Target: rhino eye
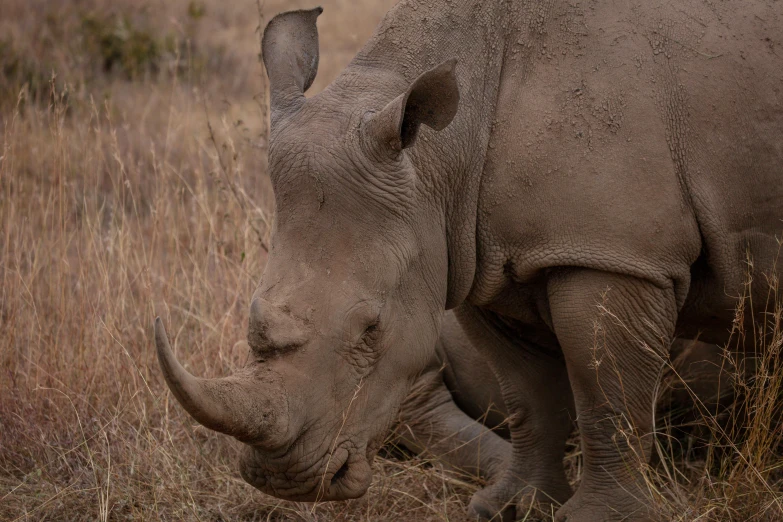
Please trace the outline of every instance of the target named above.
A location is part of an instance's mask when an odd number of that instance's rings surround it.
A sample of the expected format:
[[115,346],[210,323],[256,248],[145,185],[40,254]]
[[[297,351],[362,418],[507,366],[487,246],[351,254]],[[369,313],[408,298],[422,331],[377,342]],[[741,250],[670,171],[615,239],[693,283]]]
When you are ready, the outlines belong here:
[[373,343],[378,338],[379,334],[379,321],[377,320],[369,325],[365,330],[361,337],[362,342],[369,345]]

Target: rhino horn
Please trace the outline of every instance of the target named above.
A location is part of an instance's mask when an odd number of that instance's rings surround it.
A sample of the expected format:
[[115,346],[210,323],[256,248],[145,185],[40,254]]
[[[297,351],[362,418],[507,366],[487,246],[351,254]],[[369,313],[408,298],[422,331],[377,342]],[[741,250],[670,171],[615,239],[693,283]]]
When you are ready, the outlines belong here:
[[205,379],[193,376],[178,362],[172,351],[162,320],[158,317],[155,322],[155,337],[158,357],[168,387],[186,411],[197,421],[209,429],[233,436],[245,442],[257,442],[266,439],[270,428],[269,421],[275,418],[272,411],[263,411],[269,408],[271,402],[261,394],[261,383],[254,381],[250,375],[235,375],[223,378]]

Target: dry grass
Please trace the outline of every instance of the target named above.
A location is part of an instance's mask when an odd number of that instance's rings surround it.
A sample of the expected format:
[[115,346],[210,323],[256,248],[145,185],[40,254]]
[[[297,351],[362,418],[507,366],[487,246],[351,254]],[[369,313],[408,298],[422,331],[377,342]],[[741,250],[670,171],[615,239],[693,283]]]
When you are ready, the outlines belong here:
[[[246,354],[233,345],[245,336],[248,300],[264,267],[271,195],[265,170],[264,107],[257,38],[258,19],[254,2],[217,1],[4,0],[0,18],[0,373],[0,520],[188,519],[197,520],[462,520],[475,484],[459,480],[418,459],[378,458],[375,480],[367,496],[347,503],[310,505],[282,502],[257,492],[237,477],[234,442],[197,426],[170,397],[160,375],[152,346],[152,321],[157,314],[179,329],[171,332],[175,350],[193,373],[208,376],[225,375],[243,363]],[[741,411],[752,421],[751,435],[701,464],[683,460],[669,465],[688,469],[669,481],[655,480],[659,503],[682,520],[780,520],[779,425],[769,428],[770,406],[777,408],[781,371],[772,357],[762,361],[764,386],[748,383],[749,406]],[[323,2],[321,68],[313,91],[321,90],[348,61],[393,1],[365,2],[334,0]],[[310,3],[267,1],[265,14]],[[579,455],[574,450],[568,460],[574,481],[579,479]],[[777,308],[773,345],[780,351],[780,312]]]
[[[749,258],[745,291],[739,299],[731,332],[731,339],[723,351],[721,365],[727,382],[722,387],[723,400],[706,402],[685,385],[693,400],[695,411],[691,413],[689,426],[673,426],[665,422],[659,428],[662,434],[658,441],[658,452],[669,457],[678,456],[672,462],[662,458],[664,464],[654,469],[646,467],[651,498],[667,520],[682,522],[694,520],[707,521],[777,522],[783,519],[783,367],[780,363],[783,352],[783,297],[780,293],[780,282],[776,275],[756,272]],[[754,286],[756,295],[766,294],[765,303],[753,303],[750,290]],[[672,370],[668,380],[681,384],[685,380]],[[680,433],[685,428],[690,437],[675,439],[673,432]]]
[[[749,258],[744,292],[738,301],[729,341],[725,347],[711,347],[697,358],[689,354],[697,345],[688,346],[674,359],[665,359],[659,394],[653,462],[641,457],[639,433],[624,417],[616,419],[619,438],[631,444],[634,456],[625,464],[642,472],[645,478],[644,499],[661,520],[676,522],[778,522],[783,519],[783,368],[780,363],[783,347],[783,297],[779,292],[779,281],[774,274],[758,273]],[[597,369],[602,362],[614,365],[614,356],[602,340],[602,333],[607,327],[626,328],[605,302],[600,307],[601,319],[596,325],[594,364]],[[766,293],[765,303],[753,303],[750,289],[755,287],[755,295]],[[650,346],[638,338],[639,348],[658,353],[668,351]]]

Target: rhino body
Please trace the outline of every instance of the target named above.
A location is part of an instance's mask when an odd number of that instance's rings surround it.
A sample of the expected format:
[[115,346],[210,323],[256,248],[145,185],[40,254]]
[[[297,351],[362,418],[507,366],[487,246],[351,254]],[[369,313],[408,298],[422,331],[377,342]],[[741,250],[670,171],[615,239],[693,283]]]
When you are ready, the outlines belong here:
[[[277,214],[267,266],[251,303],[248,341],[255,355],[243,372],[225,379],[203,380],[191,376],[173,359],[161,321],[155,326],[159,355],[171,391],[198,421],[247,443],[239,468],[246,481],[273,495],[306,502],[360,497],[371,483],[370,463],[415,378],[432,358],[446,309],[454,309],[467,338],[491,367],[510,415],[511,458],[498,479],[473,497],[470,509],[481,517],[514,516],[536,502],[562,522],[653,520],[639,464],[649,458],[655,388],[673,336],[726,344],[739,298],[766,303],[765,275],[779,276],[777,235],[783,228],[783,55],[780,50],[783,21],[778,1],[588,2],[543,1],[409,0],[393,8],[355,59],[323,93],[305,99],[318,65],[317,9],[275,16],[264,32],[262,55],[270,81],[271,121],[269,164]],[[579,488],[572,493],[561,465],[573,418],[578,420],[585,468]]]

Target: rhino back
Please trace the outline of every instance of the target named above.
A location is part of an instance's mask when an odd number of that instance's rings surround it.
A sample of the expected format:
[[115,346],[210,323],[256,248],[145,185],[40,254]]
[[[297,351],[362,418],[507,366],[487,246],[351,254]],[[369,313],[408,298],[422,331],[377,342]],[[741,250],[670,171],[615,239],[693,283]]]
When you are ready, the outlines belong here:
[[508,40],[496,114],[481,186],[478,219],[478,273],[470,298],[479,305],[496,301],[517,284],[534,282],[543,269],[560,266],[582,266],[639,276],[663,285],[674,284],[685,322],[721,321],[742,287],[746,252],[757,259],[756,267],[770,269],[777,253],[775,234],[783,230],[783,92],[783,50],[776,50],[783,32],[779,2],[734,2],[730,8],[696,0],[674,4],[658,2],[548,2],[537,17],[522,20],[513,39]]

